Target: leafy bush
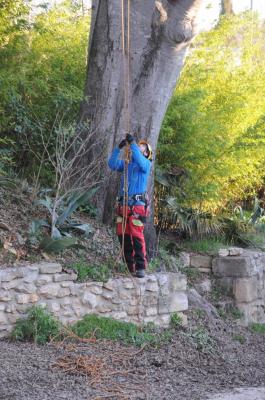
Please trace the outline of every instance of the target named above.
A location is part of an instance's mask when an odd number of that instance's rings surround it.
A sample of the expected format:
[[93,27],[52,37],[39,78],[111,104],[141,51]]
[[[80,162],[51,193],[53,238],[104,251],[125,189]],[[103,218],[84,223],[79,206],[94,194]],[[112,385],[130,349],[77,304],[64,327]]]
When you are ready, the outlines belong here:
[[33,341],[38,344],[45,344],[53,338],[58,337],[62,332],[62,328],[59,322],[50,314],[42,307],[38,306],[34,306],[27,310],[27,314],[25,319],[20,319],[16,321],[15,327],[11,334],[11,338],[15,340],[26,341]]

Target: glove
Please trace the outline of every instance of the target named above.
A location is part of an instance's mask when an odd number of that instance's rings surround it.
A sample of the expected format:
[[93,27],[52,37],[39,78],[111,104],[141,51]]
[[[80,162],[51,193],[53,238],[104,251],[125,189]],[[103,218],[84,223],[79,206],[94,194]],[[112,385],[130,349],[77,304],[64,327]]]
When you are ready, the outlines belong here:
[[134,142],[134,138],[131,134],[127,134],[126,136],[126,140],[129,145],[130,145]]
[[119,147],[118,145],[119,149],[122,149],[126,144],[127,143],[125,139],[124,139],[119,143]]

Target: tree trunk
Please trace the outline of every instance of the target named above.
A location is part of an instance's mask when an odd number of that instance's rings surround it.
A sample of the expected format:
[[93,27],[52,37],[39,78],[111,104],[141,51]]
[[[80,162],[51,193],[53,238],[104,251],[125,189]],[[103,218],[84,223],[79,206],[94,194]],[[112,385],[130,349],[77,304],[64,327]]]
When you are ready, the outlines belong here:
[[229,15],[234,14],[233,9],[233,0],[222,0],[222,9],[221,13],[225,15]]
[[[155,151],[161,125],[169,102],[184,63],[187,47],[197,31],[196,19],[203,0],[130,0],[131,7],[130,18],[131,27],[130,42],[130,88],[129,92],[130,114],[130,131],[137,133],[137,138],[147,139]],[[108,170],[107,159],[113,148],[118,142],[124,138],[126,131],[126,115],[124,103],[122,37],[121,0],[94,0],[92,7],[92,20],[90,37],[87,78],[85,89],[85,95],[87,99],[81,106],[81,120],[89,120],[93,127],[102,138],[102,145],[105,149],[106,164],[102,171],[103,181],[98,202],[98,206],[103,222],[109,223],[113,216],[113,208],[118,188],[118,175]],[[147,234],[149,254],[152,254],[155,248],[155,234],[153,226],[153,217],[147,228]],[[154,160],[153,170],[149,186],[149,193],[153,195],[154,175]]]

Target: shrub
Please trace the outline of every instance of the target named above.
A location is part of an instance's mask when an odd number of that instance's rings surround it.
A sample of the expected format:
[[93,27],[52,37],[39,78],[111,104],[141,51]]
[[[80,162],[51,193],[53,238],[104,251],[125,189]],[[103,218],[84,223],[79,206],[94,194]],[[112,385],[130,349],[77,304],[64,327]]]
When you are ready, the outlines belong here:
[[26,341],[32,341],[38,344],[44,344],[48,342],[53,338],[58,337],[62,331],[62,328],[59,322],[50,314],[49,314],[45,308],[38,306],[34,306],[27,310],[27,315],[25,319],[20,319],[16,321],[15,327],[11,334],[11,338],[15,340]]

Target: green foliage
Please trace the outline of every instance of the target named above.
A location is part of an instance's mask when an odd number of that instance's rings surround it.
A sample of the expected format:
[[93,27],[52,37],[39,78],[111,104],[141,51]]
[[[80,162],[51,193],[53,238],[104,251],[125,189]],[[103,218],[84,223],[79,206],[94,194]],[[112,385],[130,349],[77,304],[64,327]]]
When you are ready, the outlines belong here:
[[34,306],[27,310],[27,314],[25,319],[20,319],[16,321],[15,327],[11,334],[11,338],[15,340],[26,341],[33,341],[38,344],[45,344],[53,338],[58,337],[61,333],[62,329],[58,321],[51,315],[42,307],[38,306]]
[[250,325],[250,330],[254,333],[265,335],[265,324],[259,323],[254,323]]
[[265,33],[265,27],[252,12],[224,17],[213,31],[200,35],[191,50],[163,124],[158,147],[158,163],[165,171],[175,166],[187,172],[182,188],[185,195],[181,195],[178,187],[171,195],[176,197],[181,205],[190,206],[195,209],[214,212],[220,212],[229,203],[252,196],[264,184],[265,168],[264,156],[265,138],[265,118],[264,114],[265,102],[264,94],[265,90],[265,54],[263,50]]
[[78,277],[78,281],[82,281],[91,280],[101,282],[105,282],[109,280],[112,274],[112,271],[109,266],[105,264],[93,265],[89,264],[84,261],[81,260],[71,265],[70,267],[77,273]]
[[170,317],[170,322],[171,326],[178,329],[179,328],[182,326],[182,317],[176,312],[174,313],[172,313]]
[[122,322],[109,318],[96,316],[96,315],[91,314],[86,316],[80,321],[77,322],[72,328],[75,333],[80,337],[87,338],[94,336],[99,339],[105,339],[122,342],[126,344],[130,344],[138,346],[148,345],[157,346],[169,341],[171,337],[171,331],[158,332],[152,324],[149,324],[143,328],[138,327],[132,323]]
[[[40,228],[44,226],[50,227],[51,233],[51,239],[62,239],[62,236],[71,236],[68,230],[75,230],[80,231],[88,237],[92,232],[93,230],[90,224],[83,224],[77,223],[70,219],[70,218],[75,211],[88,202],[91,197],[95,194],[97,188],[93,188],[82,192],[75,192],[69,196],[62,195],[57,198],[50,197],[46,194],[44,198],[36,201],[36,205],[40,205],[46,208],[50,215],[50,222],[41,220],[36,220],[32,221],[30,229],[31,235],[37,234]],[[53,242],[49,241],[48,246]],[[45,193],[48,193],[46,189]],[[61,240],[62,244],[63,240]]]
[[187,237],[198,238],[205,236],[217,236],[222,233],[221,224],[209,213],[204,212],[190,208],[185,207],[181,206],[176,198],[172,197],[168,197],[166,200],[166,207],[169,212],[168,219],[172,223],[170,225],[178,227],[182,234]]
[[199,326],[195,329],[194,329],[189,332],[185,333],[185,336],[187,336],[197,350],[198,350],[205,353],[210,353],[214,351],[215,344],[213,339],[205,328],[201,326]]
[[218,238],[210,238],[206,238],[197,240],[186,240],[182,242],[182,246],[186,249],[198,253],[217,254],[218,252],[221,248],[225,248],[227,246],[225,243],[224,239],[222,240],[221,241],[222,237],[218,240]]
[[[72,122],[76,117],[83,94],[86,69],[86,54],[90,16],[81,14],[78,8],[72,6],[72,2],[67,0],[53,7],[49,10],[45,10],[36,16],[28,23],[29,6],[27,1],[19,0],[7,0],[0,14],[0,85],[1,89],[0,104],[0,137],[12,139],[15,144],[13,148],[15,160],[18,168],[32,177],[35,173],[43,152],[41,134],[50,147],[54,146],[54,138],[51,132],[55,132],[54,127],[62,115],[68,122]],[[52,183],[47,163],[41,178]]]

